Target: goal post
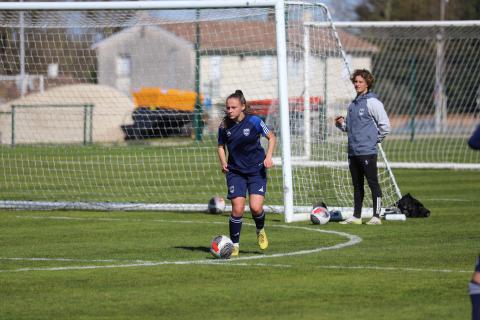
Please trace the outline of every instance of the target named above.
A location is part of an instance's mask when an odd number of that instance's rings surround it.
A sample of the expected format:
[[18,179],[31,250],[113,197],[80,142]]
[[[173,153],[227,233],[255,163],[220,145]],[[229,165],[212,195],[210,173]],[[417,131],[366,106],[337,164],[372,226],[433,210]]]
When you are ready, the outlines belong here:
[[[265,211],[283,213],[287,222],[306,220],[313,205],[322,201],[346,214],[352,212],[353,198],[346,153],[346,136],[332,125],[334,116],[345,111],[355,93],[349,79],[349,65],[369,68],[374,46],[360,52],[346,43],[346,52],[354,51],[353,59],[343,52],[342,35],[336,33],[330,14],[324,5],[312,2],[272,0],[226,1],[42,2],[0,3],[0,32],[4,45],[0,74],[26,79],[28,74],[44,75],[42,92],[22,82],[22,94],[7,88],[15,88],[14,82],[4,84],[4,103],[0,104],[0,155],[3,164],[0,173],[4,183],[0,184],[1,207],[126,210],[206,210],[209,198],[226,194],[225,179],[219,168],[216,152],[217,130],[224,113],[225,97],[240,88],[250,104],[262,107],[252,109],[265,120],[278,137],[279,144],[274,156],[276,165],[269,172]],[[42,128],[63,141],[49,141],[32,125],[29,129],[37,139],[30,142],[7,139],[15,134],[19,105],[33,106],[22,110],[34,110],[48,119],[57,109],[51,106],[96,106],[86,109],[83,117],[74,114],[75,108],[62,108],[62,126],[54,126],[58,119],[42,124]],[[379,175],[386,205],[391,205],[399,198],[399,190],[383,153]],[[66,134],[83,128],[83,142]],[[364,215],[371,214],[371,203],[366,199]],[[330,27],[317,27],[314,23],[327,23]],[[55,73],[48,73],[51,65],[59,70]]]

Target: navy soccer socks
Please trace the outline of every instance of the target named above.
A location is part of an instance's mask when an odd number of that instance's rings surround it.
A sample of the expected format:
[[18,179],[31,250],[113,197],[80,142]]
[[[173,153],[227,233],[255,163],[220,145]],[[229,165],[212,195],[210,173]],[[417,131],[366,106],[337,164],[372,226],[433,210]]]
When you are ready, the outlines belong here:
[[243,219],[240,217],[238,218],[230,215],[229,224],[230,237],[233,243],[238,245],[238,244],[240,240],[240,236],[242,225]]
[[263,210],[262,213],[258,216],[256,216],[252,215],[256,226],[257,232],[264,228],[265,222],[265,213]]

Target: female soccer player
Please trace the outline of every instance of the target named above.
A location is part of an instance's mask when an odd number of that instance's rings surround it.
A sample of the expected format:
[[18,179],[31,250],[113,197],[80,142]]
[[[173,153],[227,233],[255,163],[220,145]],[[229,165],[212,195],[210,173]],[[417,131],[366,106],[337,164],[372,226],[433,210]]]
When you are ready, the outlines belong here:
[[349,168],[354,189],[354,212],[353,216],[340,223],[345,224],[362,224],[361,213],[364,195],[364,177],[366,178],[372,194],[373,204],[373,217],[366,223],[372,225],[377,225],[381,224],[380,215],[382,192],[378,181],[377,158],[377,143],[380,143],[390,131],[390,123],[382,102],[378,98],[374,93],[370,91],[373,86],[375,80],[372,74],[368,70],[362,69],[360,70],[355,70],[351,78],[353,84],[356,91],[357,95],[348,108],[348,113],[346,119],[342,116],[336,117],[335,122],[336,126],[348,134],[348,152]]
[[[260,118],[251,114],[245,98],[241,90],[237,90],[226,99],[225,116],[219,128],[218,135],[218,146],[217,150],[222,172],[226,174],[228,193],[227,198],[231,200],[232,206],[232,212],[229,222],[230,238],[234,244],[233,257],[238,256],[240,236],[247,192],[249,196],[249,206],[256,225],[257,240],[261,249],[265,250],[268,246],[268,242],[264,227],[265,221],[265,214],[263,210],[263,205],[267,184],[267,178],[266,169],[271,168],[273,164],[272,157],[276,141],[275,136]],[[268,138],[268,148],[266,154],[260,143],[260,136]],[[228,152],[228,162],[227,159],[225,146]]]

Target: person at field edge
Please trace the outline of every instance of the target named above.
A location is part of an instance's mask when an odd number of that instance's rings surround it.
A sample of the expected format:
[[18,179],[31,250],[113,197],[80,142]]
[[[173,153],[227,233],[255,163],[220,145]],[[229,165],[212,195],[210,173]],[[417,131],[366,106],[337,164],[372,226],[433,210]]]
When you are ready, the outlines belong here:
[[468,145],[471,146],[469,147],[475,150],[480,150],[480,123],[472,134],[468,141]]
[[[262,251],[268,248],[268,242],[264,227],[265,223],[265,214],[263,208],[263,204],[267,186],[267,170],[273,166],[272,157],[276,142],[276,138],[274,134],[259,117],[252,114],[244,96],[241,90],[237,90],[226,98],[225,116],[218,129],[218,146],[217,150],[222,172],[226,175],[228,194],[227,198],[232,202],[232,211],[229,221],[230,238],[235,246],[231,256],[236,257],[239,253],[239,245],[247,191],[249,196],[249,207],[256,226],[257,240]],[[261,135],[268,140],[268,147],[266,153],[260,143]]]
[[348,138],[348,160],[351,177],[354,190],[354,215],[339,223],[346,224],[362,224],[361,214],[364,196],[364,179],[365,177],[372,194],[373,206],[373,217],[366,223],[370,225],[381,225],[380,217],[382,193],[378,180],[377,157],[378,150],[377,146],[387,135],[390,131],[390,121],[385,111],[384,106],[375,93],[371,92],[375,79],[373,75],[366,69],[356,69],[351,77],[357,96],[351,103],[348,108],[348,113],[346,117],[338,116],[335,119],[335,125],[342,131],[347,132]]
[[472,308],[472,320],[480,320],[480,254],[477,259],[476,267],[471,280],[469,284],[469,291],[471,300]]

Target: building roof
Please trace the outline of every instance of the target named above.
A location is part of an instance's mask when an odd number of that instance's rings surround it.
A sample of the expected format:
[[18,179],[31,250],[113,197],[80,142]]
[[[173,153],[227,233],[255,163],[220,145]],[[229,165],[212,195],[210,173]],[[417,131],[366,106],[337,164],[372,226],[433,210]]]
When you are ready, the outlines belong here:
[[95,43],[91,47],[92,49],[96,49],[115,42],[121,42],[134,37],[138,37],[138,34],[145,34],[147,29],[152,32],[154,37],[162,38],[167,37],[179,43],[184,45],[191,46],[192,43],[183,38],[179,37],[165,29],[157,27],[152,25],[153,26],[135,26],[126,28],[107,37]]
[[[260,53],[267,52],[273,52],[276,50],[275,25],[274,21],[203,21],[199,23],[200,37],[200,50],[204,53],[210,53],[227,54],[230,52]],[[340,30],[338,33],[345,50],[350,53],[373,53],[379,51],[376,46],[349,33]],[[324,50],[330,50],[335,48],[335,39],[332,32],[324,32],[325,28],[317,27],[310,32],[311,49],[320,48]],[[166,23],[159,26],[190,42],[194,43],[196,35],[196,23]],[[303,32],[301,24],[293,24],[289,27],[287,40],[289,43],[289,48],[303,48]]]
[[[274,21],[240,21],[201,21],[198,25],[200,33],[200,52],[204,55],[227,55],[231,54],[238,55],[250,55],[274,53],[276,50],[275,25]],[[181,23],[164,21],[156,25],[144,26],[147,28],[167,30],[172,34],[193,44],[196,40],[197,23],[193,22]],[[343,47],[347,53],[360,54],[369,54],[377,52],[378,48],[370,43],[344,31],[338,31]],[[317,52],[335,49],[335,39],[330,31],[326,33],[323,29],[317,27],[310,32],[310,48]],[[288,40],[290,50],[303,49],[303,37],[302,26],[293,24],[289,26],[287,42]],[[94,45],[93,48],[97,48],[110,41],[121,41],[121,37],[117,37],[119,33],[132,32],[141,28],[129,28],[111,36]]]

